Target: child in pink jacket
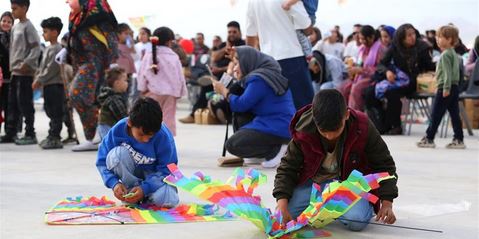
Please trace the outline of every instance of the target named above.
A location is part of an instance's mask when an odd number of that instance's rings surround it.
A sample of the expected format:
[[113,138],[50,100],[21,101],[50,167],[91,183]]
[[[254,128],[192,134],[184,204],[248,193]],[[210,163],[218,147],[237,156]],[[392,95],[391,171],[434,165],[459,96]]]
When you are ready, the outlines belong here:
[[160,27],[154,31],[152,39],[152,51],[145,54],[141,63],[138,75],[138,89],[145,96],[155,99],[161,106],[163,114],[163,120],[170,131],[176,136],[176,108],[177,100],[187,94],[185,77],[182,72],[181,63],[177,54],[170,48],[174,39],[174,34],[172,30],[166,27]]

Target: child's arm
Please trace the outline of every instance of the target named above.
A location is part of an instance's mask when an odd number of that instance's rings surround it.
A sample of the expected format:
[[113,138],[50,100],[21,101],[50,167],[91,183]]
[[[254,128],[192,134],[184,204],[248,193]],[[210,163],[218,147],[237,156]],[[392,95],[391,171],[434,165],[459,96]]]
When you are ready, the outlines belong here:
[[40,46],[40,40],[38,35],[37,32],[33,26],[28,26],[24,34],[26,34],[27,46],[30,50],[28,55],[25,58],[20,68],[22,70],[20,71],[25,71],[29,69],[35,70],[37,68],[38,64],[38,60],[40,56],[41,51]]
[[45,61],[44,68],[39,71],[40,72],[36,80],[40,85],[44,85],[48,80],[54,77],[58,77],[60,74],[60,66],[56,63],[54,59],[57,53],[57,52],[52,51],[52,49],[49,49],[43,53],[48,55],[44,59]]
[[163,178],[171,173],[167,167],[170,163],[178,164],[177,153],[174,139],[163,132],[163,128],[161,131],[162,137],[161,139],[157,141],[156,148],[156,173],[148,175],[146,179],[142,182],[140,186],[144,195],[147,196],[154,192],[158,190],[162,183],[158,183],[159,179],[162,180]]
[[287,11],[289,11],[291,7],[292,6],[301,0],[285,0],[282,5],[282,8]]
[[453,64],[454,60],[450,58],[454,57],[458,57],[457,56],[450,54],[446,54],[448,55],[443,55],[443,56],[439,63],[444,73],[443,95],[443,97],[448,97],[450,93],[450,91],[452,84],[452,80],[453,76],[452,74],[452,70],[455,66]]
[[124,101],[122,96],[118,95],[114,95],[108,105],[108,107],[112,113],[116,121],[118,121],[124,118],[128,115],[126,102]]

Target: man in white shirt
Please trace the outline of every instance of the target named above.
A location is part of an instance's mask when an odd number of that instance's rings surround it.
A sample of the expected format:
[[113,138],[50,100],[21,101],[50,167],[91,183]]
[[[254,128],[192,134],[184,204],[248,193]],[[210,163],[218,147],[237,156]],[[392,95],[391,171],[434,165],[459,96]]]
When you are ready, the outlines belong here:
[[282,69],[282,73],[289,81],[289,86],[291,90],[296,109],[299,109],[306,105],[311,104],[314,95],[312,87],[311,77],[308,70],[308,65],[295,31],[309,28],[311,23],[310,19],[301,0],[295,4],[287,11],[282,8],[283,0],[250,0],[248,5],[247,14],[246,27],[247,45],[258,47],[258,42],[262,52],[273,57],[280,65]]

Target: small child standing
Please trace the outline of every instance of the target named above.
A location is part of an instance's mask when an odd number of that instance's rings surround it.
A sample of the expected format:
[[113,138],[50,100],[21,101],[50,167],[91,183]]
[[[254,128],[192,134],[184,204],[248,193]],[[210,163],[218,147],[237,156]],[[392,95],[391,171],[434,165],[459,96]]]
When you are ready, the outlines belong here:
[[147,52],[143,58],[138,77],[138,89],[142,94],[154,99],[160,104],[163,111],[164,119],[165,123],[175,137],[176,135],[176,109],[177,99],[186,95],[186,82],[183,74],[180,60],[177,54],[171,48],[174,38],[174,34],[172,30],[166,27],[160,27],[154,31],[152,42],[152,52]]
[[[135,46],[132,38],[130,34],[132,31],[128,24],[122,23],[118,25],[117,33],[118,37],[118,43],[119,57],[117,63],[119,67],[125,70],[129,83],[127,92],[131,92],[130,96],[133,96],[136,89],[131,89],[135,86],[132,83],[132,77],[136,70],[134,61],[133,56],[135,53]],[[125,92],[124,96],[127,100],[129,98],[129,94]]]
[[[0,139],[0,143],[10,143],[14,142],[18,145],[26,145],[37,144],[37,140],[34,125],[34,121],[33,88],[32,90],[33,77],[38,67],[38,60],[40,56],[40,40],[36,30],[32,23],[27,18],[27,14],[30,4],[30,0],[11,0],[12,15],[15,19],[19,19],[19,22],[13,26],[11,33],[10,44],[10,69],[11,73],[10,92],[8,101],[9,109],[6,125],[6,134]],[[21,114],[25,119],[25,134],[23,138],[16,139],[18,121],[21,120]]]
[[44,149],[59,149],[63,148],[60,134],[62,129],[64,112],[65,92],[63,82],[61,78],[59,64],[55,62],[55,57],[62,48],[58,41],[58,37],[63,27],[60,17],[52,17],[42,21],[41,26],[43,29],[43,36],[45,41],[51,44],[45,49],[36,78],[32,85],[33,90],[43,87],[44,106],[46,114],[50,119],[50,127],[47,138],[40,142],[40,147]]
[[[289,11],[291,7],[292,6],[297,3],[297,2],[302,1],[305,9],[311,20],[311,27],[315,25],[316,21],[316,12],[318,8],[318,0],[287,0],[283,2],[282,7],[284,10]],[[301,44],[304,55],[309,58],[312,57],[312,47],[311,43],[309,39],[306,35],[303,30],[296,30],[299,42]]]
[[98,132],[101,139],[105,137],[109,131],[116,123],[122,119],[127,116],[127,101],[124,96],[128,89],[128,79],[124,69],[117,67],[111,69],[106,72],[106,86],[101,88],[100,93],[98,97],[98,101],[101,105],[99,119]]
[[435,148],[434,138],[440,123],[446,111],[449,111],[454,133],[454,137],[451,143],[446,146],[446,148],[455,149],[464,149],[465,145],[463,141],[463,132],[461,119],[459,113],[459,93],[458,86],[460,78],[460,62],[454,48],[458,42],[458,30],[456,27],[447,25],[439,28],[437,38],[437,45],[441,48],[442,52],[436,71],[436,77],[438,88],[433,105],[431,118],[432,119],[426,132],[426,136],[422,138],[420,142],[417,143],[417,146],[423,148]]
[[154,100],[149,98],[139,98],[133,106],[128,117],[121,120],[111,129],[103,140],[100,146],[96,163],[96,167],[100,173],[106,187],[113,189],[114,194],[116,198],[122,201],[133,204],[143,202],[152,203],[160,207],[173,207],[177,205],[179,201],[177,190],[176,188],[165,183],[163,179],[170,174],[167,165],[178,162],[176,148],[173,136],[169,130],[162,123],[162,113],[160,105]]

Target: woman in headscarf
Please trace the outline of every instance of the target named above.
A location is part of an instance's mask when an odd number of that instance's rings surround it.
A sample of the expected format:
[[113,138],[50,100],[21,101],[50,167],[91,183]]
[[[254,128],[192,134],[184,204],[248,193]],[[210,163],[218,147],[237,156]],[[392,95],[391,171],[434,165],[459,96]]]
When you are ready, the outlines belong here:
[[396,30],[394,27],[385,25],[380,29],[381,43],[382,43],[384,47],[388,48],[391,46],[393,37]]
[[220,82],[214,82],[213,85],[216,92],[220,94],[228,101],[232,112],[247,112],[252,113],[254,117],[252,121],[240,127],[226,143],[226,149],[232,154],[241,158],[245,158],[246,163],[253,163],[263,159],[262,166],[268,168],[272,168],[278,166],[287,148],[287,144],[291,137],[288,129],[289,123],[295,112],[295,108],[292,96],[288,86],[288,80],[282,76],[280,64],[270,56],[264,54],[249,46],[235,47],[232,53],[235,65],[234,70],[235,77],[239,80],[244,89],[244,93],[240,95],[236,95],[232,93]]
[[432,61],[431,50],[431,46],[421,39],[418,31],[410,24],[403,24],[396,31],[393,39],[392,46],[388,49],[377,68],[377,74],[382,75],[382,79],[386,78],[391,82],[395,80],[396,76],[394,72],[395,66],[409,77],[409,84],[404,87],[387,91],[385,95],[387,103],[384,111],[380,102],[376,101],[368,102],[368,107],[375,108],[381,116],[381,127],[377,126],[380,133],[385,133],[391,135],[397,135],[402,134],[401,119],[400,120],[402,105],[400,98],[415,93],[417,84],[416,77],[421,73],[435,70],[435,66]]
[[341,90],[347,101],[349,107],[356,110],[363,111],[364,109],[364,91],[371,83],[371,78],[375,71],[376,67],[384,53],[385,49],[379,37],[379,32],[369,25],[366,25],[361,27],[359,34],[359,38],[361,45],[357,61],[354,67],[349,68],[349,74],[355,78],[344,85]]
[[[3,121],[7,122],[8,102],[8,98],[10,82],[10,70],[9,63],[10,33],[13,26],[14,20],[11,12],[4,12],[0,18],[0,66],[3,76],[3,82],[0,86],[0,129]],[[4,117],[2,119],[2,112]]]
[[97,92],[104,81],[104,73],[109,67],[111,63],[115,62],[118,57],[118,40],[116,32],[117,22],[115,17],[107,1],[105,0],[67,0],[71,8],[69,30],[70,35],[68,43],[68,51],[71,56],[73,66],[76,72],[76,76],[71,84],[70,95],[73,106],[79,114],[83,126],[85,137],[87,141],[73,148],[73,151],[97,150],[97,146],[92,141],[95,136],[98,118],[98,107],[95,103]]

